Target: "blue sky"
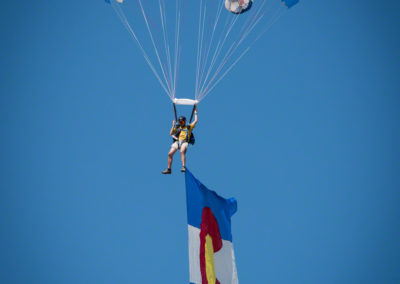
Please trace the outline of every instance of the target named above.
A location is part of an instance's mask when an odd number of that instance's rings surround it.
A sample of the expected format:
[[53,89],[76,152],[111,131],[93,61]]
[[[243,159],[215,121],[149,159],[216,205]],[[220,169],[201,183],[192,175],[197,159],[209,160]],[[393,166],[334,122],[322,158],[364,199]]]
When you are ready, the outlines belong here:
[[[223,196],[238,198],[238,211],[233,218],[233,235],[240,283],[400,283],[400,277],[400,202],[399,70],[400,30],[398,1],[308,1],[302,2],[284,15],[253,48],[237,67],[199,107],[199,123],[196,129],[196,145],[188,152],[188,167],[203,183]],[[187,230],[184,179],[179,170],[179,161],[175,160],[173,176],[161,176],[160,171],[166,167],[166,155],[171,142],[168,134],[172,118],[171,103],[158,85],[132,41],[109,6],[100,1],[4,2],[1,9],[0,84],[1,177],[0,182],[1,261],[0,278],[2,283],[188,283]]]

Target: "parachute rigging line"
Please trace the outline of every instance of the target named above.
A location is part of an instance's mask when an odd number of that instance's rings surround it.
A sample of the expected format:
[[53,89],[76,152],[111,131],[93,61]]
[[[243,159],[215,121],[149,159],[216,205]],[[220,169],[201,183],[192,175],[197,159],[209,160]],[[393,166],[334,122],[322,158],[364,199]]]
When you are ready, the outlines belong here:
[[[202,89],[201,95],[198,100],[203,100],[218,84],[233,68],[262,36],[273,24],[277,22],[282,15],[285,9],[284,7],[280,6],[268,24],[256,38],[256,39],[252,41],[238,57],[235,61],[231,63],[219,78],[217,77],[218,75],[231,57],[236,52],[240,45],[252,31],[256,26],[260,22],[267,12],[263,12],[254,22],[253,24],[248,26],[246,30],[238,40],[230,47],[228,52],[222,60],[213,77],[209,82],[206,87]],[[215,81],[213,85],[213,81]],[[266,1],[263,2],[266,3]]]
[[158,49],[155,44],[153,34],[149,26],[149,22],[148,22],[146,14],[142,4],[142,0],[138,0],[141,10],[142,14],[146,24],[147,29],[149,33],[150,38],[153,45],[154,49],[156,55],[162,72],[165,80],[167,84],[169,92],[169,97],[172,94],[171,87],[168,82],[169,82],[167,78],[167,72],[164,68],[165,65],[161,62],[160,56],[158,50]]
[[159,0],[160,14],[162,28],[165,51],[165,55],[167,60],[167,64],[170,76],[169,75],[170,84],[172,92],[173,94],[174,87],[172,75],[171,53],[170,54],[169,42],[165,26],[167,25],[167,18],[165,12],[165,4],[164,0],[160,1]]
[[[228,9],[227,3],[232,0],[201,0],[195,2],[184,0],[105,0],[110,3],[124,26],[134,40],[147,64],[163,89],[173,102],[177,98],[179,77],[182,54],[182,37],[184,31],[188,32],[193,27],[198,41],[192,39],[193,49],[184,50],[184,55],[193,52],[193,57],[187,57],[181,62],[192,64],[191,60],[193,59],[194,71],[193,81],[194,85],[194,99],[199,102],[212,92],[216,87],[232,70],[251,48],[282,15],[284,11],[296,4],[297,0],[290,1],[286,0],[254,0],[254,4],[250,5],[251,9],[244,8],[238,12],[225,11],[224,6]],[[184,26],[186,9],[188,5],[192,24],[197,22],[197,26]],[[129,5],[133,7],[131,24],[124,11]],[[140,17],[144,22],[144,28],[138,28]],[[269,19],[267,23],[258,28],[265,18]],[[142,42],[144,38],[148,37],[149,43]],[[155,15],[161,19],[152,19]]]
[[134,30],[127,19],[125,14],[124,12],[118,4],[114,4],[111,0],[111,4],[114,9],[114,10],[119,17],[122,23],[128,31],[136,43],[142,53],[143,56],[145,60],[155,76],[165,92],[166,92],[168,96],[170,94],[161,78],[160,77],[156,69],[152,63],[142,44],[136,34]]

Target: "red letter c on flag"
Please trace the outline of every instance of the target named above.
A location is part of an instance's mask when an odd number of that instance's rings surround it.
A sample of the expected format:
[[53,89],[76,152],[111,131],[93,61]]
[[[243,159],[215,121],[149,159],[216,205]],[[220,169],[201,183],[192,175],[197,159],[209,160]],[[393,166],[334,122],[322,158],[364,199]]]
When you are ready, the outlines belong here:
[[214,253],[220,250],[223,245],[222,240],[219,229],[218,223],[212,212],[211,208],[204,207],[202,214],[202,218],[200,234],[200,267],[202,278],[202,284],[221,284],[216,277],[215,270],[214,257]]

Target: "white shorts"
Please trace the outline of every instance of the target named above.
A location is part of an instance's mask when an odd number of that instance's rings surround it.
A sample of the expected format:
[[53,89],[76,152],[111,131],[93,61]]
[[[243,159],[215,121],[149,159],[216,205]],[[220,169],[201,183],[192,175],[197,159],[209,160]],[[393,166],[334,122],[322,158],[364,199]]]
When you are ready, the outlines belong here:
[[188,147],[188,142],[183,142],[183,141],[179,143],[177,140],[176,142],[174,142],[171,146],[171,148],[173,148],[177,150],[182,148],[183,147],[187,149]]

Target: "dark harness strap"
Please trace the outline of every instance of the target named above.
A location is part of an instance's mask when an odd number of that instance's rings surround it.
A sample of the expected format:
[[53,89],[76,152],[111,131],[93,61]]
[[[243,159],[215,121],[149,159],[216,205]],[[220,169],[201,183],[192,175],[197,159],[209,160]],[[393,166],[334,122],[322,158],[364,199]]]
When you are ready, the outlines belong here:
[[177,121],[177,112],[175,103],[173,103],[174,113],[176,123]]

